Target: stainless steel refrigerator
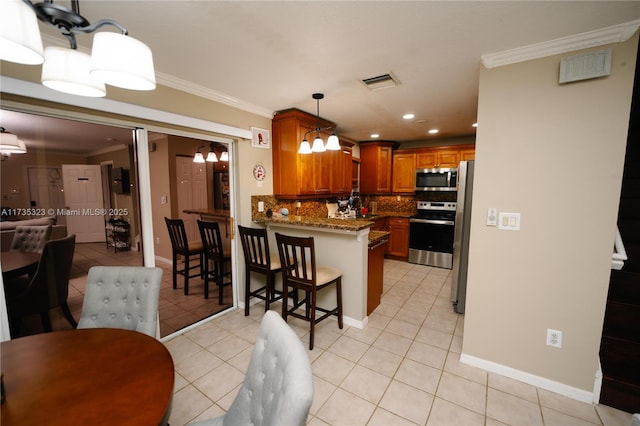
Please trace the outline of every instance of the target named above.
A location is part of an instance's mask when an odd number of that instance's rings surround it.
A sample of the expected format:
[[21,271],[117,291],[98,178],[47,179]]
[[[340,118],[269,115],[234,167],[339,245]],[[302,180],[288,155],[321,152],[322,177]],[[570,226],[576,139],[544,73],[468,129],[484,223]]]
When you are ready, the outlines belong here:
[[469,255],[469,241],[473,188],[474,161],[463,161],[459,163],[458,172],[458,184],[454,234],[451,297],[454,309],[458,313],[465,313],[467,282],[467,271]]

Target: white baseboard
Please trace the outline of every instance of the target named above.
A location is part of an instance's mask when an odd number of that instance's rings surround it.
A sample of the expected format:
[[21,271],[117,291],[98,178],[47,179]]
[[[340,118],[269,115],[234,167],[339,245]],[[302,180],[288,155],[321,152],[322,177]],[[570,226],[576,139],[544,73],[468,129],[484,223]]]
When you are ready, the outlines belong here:
[[170,259],[165,258],[160,256],[155,256],[155,260],[157,261],[171,265],[173,264],[172,260]]
[[576,400],[587,403],[593,403],[594,399],[594,393],[558,382],[509,367],[469,355],[462,353],[460,357],[460,361],[466,364],[481,368],[485,370],[529,384],[567,397]]

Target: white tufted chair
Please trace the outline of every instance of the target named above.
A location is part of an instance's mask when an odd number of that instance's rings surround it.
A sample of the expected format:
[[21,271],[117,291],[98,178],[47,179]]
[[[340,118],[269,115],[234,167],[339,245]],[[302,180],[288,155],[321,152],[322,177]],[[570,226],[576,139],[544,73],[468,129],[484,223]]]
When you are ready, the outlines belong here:
[[313,400],[313,384],[312,371],[307,353],[300,339],[278,314],[269,310],[264,315],[244,382],[226,414],[220,417],[195,423],[191,426],[246,425],[300,426],[305,425],[310,407]]
[[52,229],[52,225],[44,225],[40,226],[36,225],[30,226],[16,226],[10,249],[10,251],[14,251],[38,253],[42,253],[45,243],[50,240]]
[[155,337],[157,333],[157,326],[159,294],[163,270],[159,268],[123,266],[96,266],[89,269],[81,317],[77,328],[119,328],[137,331]]

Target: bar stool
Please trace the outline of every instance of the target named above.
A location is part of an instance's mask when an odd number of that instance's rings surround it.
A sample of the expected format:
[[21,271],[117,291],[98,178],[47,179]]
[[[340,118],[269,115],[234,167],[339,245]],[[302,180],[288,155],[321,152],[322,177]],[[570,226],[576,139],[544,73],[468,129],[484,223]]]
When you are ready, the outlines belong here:
[[204,250],[204,296],[206,300],[209,296],[209,280],[212,279],[218,287],[219,292],[218,303],[223,305],[223,286],[232,284],[230,279],[225,285],[223,277],[231,275],[230,268],[228,273],[224,271],[225,264],[231,262],[231,255],[227,250],[226,254],[222,242],[218,222],[211,222],[198,220],[197,222],[201,237]]
[[[283,306],[282,314],[284,321],[290,315],[310,322],[310,334],[309,349],[312,350],[314,346],[314,333],[316,324],[332,315],[338,316],[338,328],[343,329],[343,320],[341,286],[342,272],[336,269],[324,266],[316,265],[314,237],[296,237],[275,233],[283,276]],[[337,306],[333,309],[326,309],[316,305],[317,292],[334,283],[336,287],[336,298]],[[298,302],[294,302],[291,308],[288,307],[288,287],[305,292],[305,297]],[[305,311],[304,315],[295,311],[303,304],[305,304]],[[322,317],[316,318],[316,310],[323,313]]]
[[[238,225],[238,229],[241,239],[245,261],[245,316],[248,316],[250,312],[250,297],[255,297],[265,301],[265,312],[269,310],[270,303],[282,298],[281,293],[275,290],[275,275],[282,270],[279,258],[271,258],[270,255],[267,230],[259,228],[249,228]],[[251,279],[250,272],[255,272],[265,275],[266,279],[265,285],[251,291]]]
[[[177,289],[177,274],[184,275],[184,294],[188,296],[188,283],[189,279],[202,275],[202,270],[204,254],[202,243],[198,241],[189,243],[187,238],[183,220],[181,219],[170,219],[165,217],[165,221],[167,225],[172,247],[173,275],[173,289]],[[184,268],[178,269],[178,256],[184,256]],[[193,260],[192,257],[198,255],[199,261],[197,265],[190,266],[190,261]],[[199,269],[198,273],[192,274],[191,271],[197,268]]]

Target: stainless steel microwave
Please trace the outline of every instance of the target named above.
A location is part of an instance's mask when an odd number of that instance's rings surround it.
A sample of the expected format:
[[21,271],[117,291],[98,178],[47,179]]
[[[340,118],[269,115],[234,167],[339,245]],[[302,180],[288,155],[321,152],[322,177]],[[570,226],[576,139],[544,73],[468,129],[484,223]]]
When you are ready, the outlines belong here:
[[416,191],[457,191],[457,180],[458,168],[428,168],[426,169],[416,169]]

